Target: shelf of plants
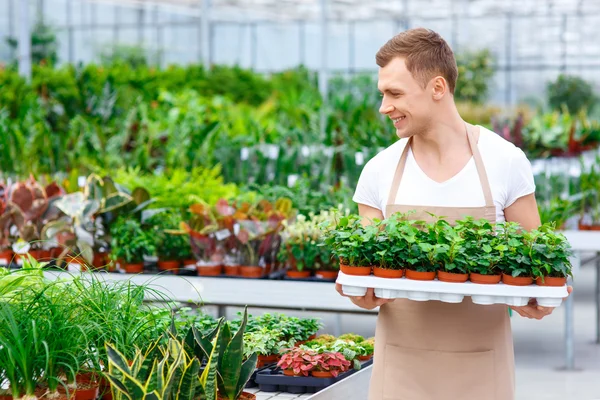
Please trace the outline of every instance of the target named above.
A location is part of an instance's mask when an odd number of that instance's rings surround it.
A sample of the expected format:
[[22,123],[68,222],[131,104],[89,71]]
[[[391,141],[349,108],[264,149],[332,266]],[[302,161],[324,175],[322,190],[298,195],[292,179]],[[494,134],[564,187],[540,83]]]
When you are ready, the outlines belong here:
[[[248,315],[246,311],[234,320],[216,319],[189,308],[171,308],[175,301],[161,292],[129,281],[107,283],[97,279],[95,274],[76,276],[68,280],[49,280],[44,277],[43,264],[26,255],[22,269],[14,270],[0,267],[0,372],[0,399],[47,399],[114,400],[153,398],[157,399],[250,400],[256,397],[244,391],[246,387],[256,385],[255,379],[261,368],[278,366],[288,370],[285,361],[294,353],[302,350],[313,357],[310,366],[302,367],[305,373],[311,371],[330,372],[333,376],[361,367],[360,361],[372,357],[374,349],[373,341],[349,333],[336,338],[328,335],[315,336],[322,326],[318,320],[297,318],[280,314]],[[166,307],[151,306],[143,300],[150,296],[161,301]]]
[[324,242],[341,261],[341,272],[336,282],[342,284],[344,293],[356,296],[363,296],[368,288],[375,288],[375,295],[384,298],[406,298],[417,301],[438,300],[451,303],[463,302],[464,296],[471,296],[475,304],[492,304],[501,303],[516,306],[526,305],[531,298],[537,298],[539,305],[553,307],[559,306],[567,295],[566,280],[571,274],[570,245],[563,235],[554,231],[552,225],[546,224],[535,230],[527,231],[520,229],[518,224],[510,222],[493,224],[485,220],[475,220],[469,217],[458,221],[454,227],[441,217],[430,223],[410,219],[410,215],[397,214],[367,226],[362,225],[360,216],[350,215],[341,217],[334,223],[324,222]]

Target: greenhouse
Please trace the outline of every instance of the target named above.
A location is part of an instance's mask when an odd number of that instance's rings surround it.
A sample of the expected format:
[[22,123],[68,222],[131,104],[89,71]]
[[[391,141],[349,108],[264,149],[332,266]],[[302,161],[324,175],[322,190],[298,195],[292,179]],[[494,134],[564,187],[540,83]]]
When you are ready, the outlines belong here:
[[0,0],[0,399],[387,400],[461,400],[600,399],[600,32],[600,2],[589,0],[520,1],[463,0]]

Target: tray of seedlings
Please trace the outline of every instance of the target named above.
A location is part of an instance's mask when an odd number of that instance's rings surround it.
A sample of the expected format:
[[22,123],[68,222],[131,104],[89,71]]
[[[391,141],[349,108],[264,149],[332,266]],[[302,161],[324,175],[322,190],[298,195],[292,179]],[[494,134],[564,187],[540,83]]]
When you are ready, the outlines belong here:
[[428,301],[433,300],[451,303],[459,303],[469,296],[473,303],[482,305],[503,304],[514,306],[525,306],[532,299],[536,299],[539,306],[558,307],[567,295],[567,277],[571,276],[570,246],[564,235],[554,231],[552,224],[545,224],[537,229],[525,232],[517,223],[507,222],[493,224],[486,220],[462,219],[451,225],[441,217],[430,223],[408,219],[408,215],[396,214],[387,219],[363,227],[360,216],[352,215],[340,217],[335,223],[324,227],[324,242],[340,260],[340,273],[336,282],[340,284],[345,295],[362,296],[372,287],[377,297],[389,299],[402,298],[417,301]]

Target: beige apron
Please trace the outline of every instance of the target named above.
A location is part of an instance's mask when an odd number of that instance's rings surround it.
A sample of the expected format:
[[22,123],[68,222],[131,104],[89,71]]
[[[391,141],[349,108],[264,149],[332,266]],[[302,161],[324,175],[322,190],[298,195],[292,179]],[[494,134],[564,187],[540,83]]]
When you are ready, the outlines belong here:
[[[377,321],[374,364],[370,386],[369,400],[514,400],[514,358],[512,336],[508,313],[505,305],[484,306],[473,304],[470,297],[465,297],[462,303],[452,304],[435,301],[418,302],[405,299],[398,299],[381,307]],[[496,221],[496,212],[486,172],[476,143],[471,133],[467,129],[467,135],[484,194],[485,207],[425,207],[394,204],[406,162],[412,138],[407,143],[398,164],[393,181],[386,210],[386,216],[398,212],[417,211],[410,218],[432,221],[431,216],[427,212],[446,217],[451,224],[467,215]]]

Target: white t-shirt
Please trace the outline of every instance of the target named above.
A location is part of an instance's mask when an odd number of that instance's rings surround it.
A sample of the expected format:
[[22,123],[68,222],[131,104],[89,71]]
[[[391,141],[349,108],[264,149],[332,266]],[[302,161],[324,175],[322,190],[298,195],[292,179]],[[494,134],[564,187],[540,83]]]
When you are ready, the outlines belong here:
[[[503,210],[513,204],[518,198],[535,192],[535,185],[531,165],[522,150],[493,132],[483,127],[479,127],[480,131],[478,145],[488,177],[496,210],[497,222],[505,221]],[[410,149],[395,204],[428,206],[467,207],[485,206],[483,191],[473,157],[460,172],[445,182],[438,183],[428,177],[419,167]],[[396,168],[408,139],[401,139],[376,155],[364,166],[352,201],[379,209],[384,213]]]

